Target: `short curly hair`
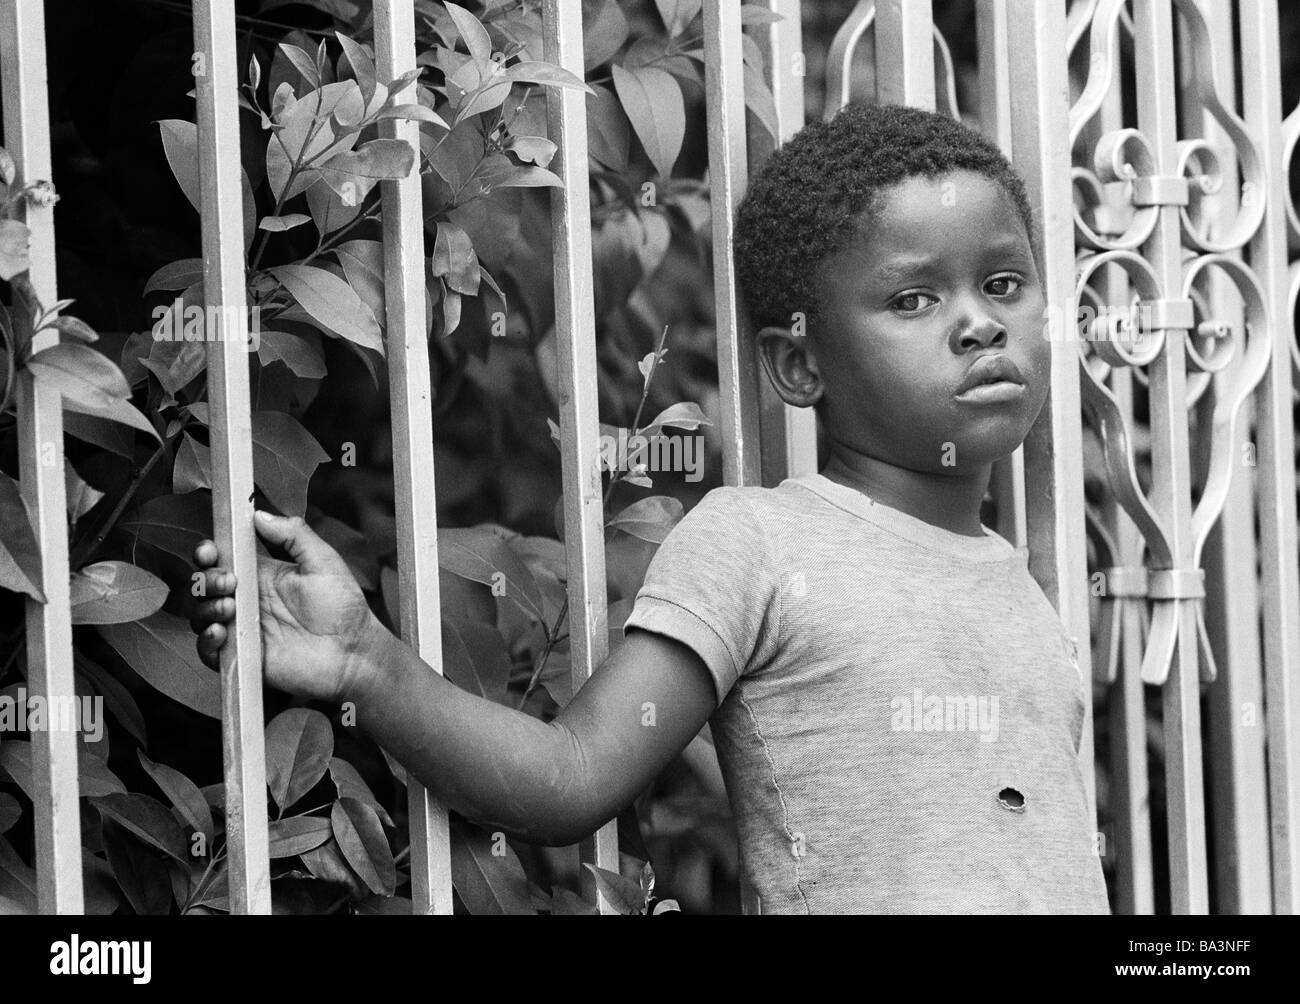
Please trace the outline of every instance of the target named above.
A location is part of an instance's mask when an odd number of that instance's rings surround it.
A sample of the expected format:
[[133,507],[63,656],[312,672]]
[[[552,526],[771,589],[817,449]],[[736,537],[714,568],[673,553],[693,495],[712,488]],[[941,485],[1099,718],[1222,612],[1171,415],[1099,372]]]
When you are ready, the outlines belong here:
[[951,117],[904,106],[848,105],[830,120],[810,123],[774,152],[753,178],[737,212],[733,241],[737,278],[753,330],[769,326],[790,328],[795,312],[802,312],[810,328],[819,323],[816,272],[823,261],[847,245],[862,212],[870,210],[881,190],[916,175],[932,177],[960,169],[980,173],[1003,187],[1013,200],[1028,234],[1033,234],[1032,214],[1023,182],[994,143]]

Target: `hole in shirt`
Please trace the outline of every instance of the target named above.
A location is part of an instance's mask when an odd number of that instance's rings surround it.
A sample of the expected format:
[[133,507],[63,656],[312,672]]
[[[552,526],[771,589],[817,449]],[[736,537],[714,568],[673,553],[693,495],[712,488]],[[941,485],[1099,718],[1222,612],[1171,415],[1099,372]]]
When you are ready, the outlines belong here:
[[1003,808],[1013,812],[1022,813],[1025,811],[1025,800],[1023,794],[1011,787],[1005,787],[998,794],[998,799]]

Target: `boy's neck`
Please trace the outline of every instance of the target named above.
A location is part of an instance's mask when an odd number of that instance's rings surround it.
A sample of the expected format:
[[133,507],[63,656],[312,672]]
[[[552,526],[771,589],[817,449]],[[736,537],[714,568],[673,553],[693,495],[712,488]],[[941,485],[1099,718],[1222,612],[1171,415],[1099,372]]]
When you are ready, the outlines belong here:
[[830,456],[820,474],[830,480],[859,491],[879,503],[951,532],[968,536],[983,537],[980,512],[991,469],[986,465],[976,473],[967,475],[943,475],[909,470],[833,444]]

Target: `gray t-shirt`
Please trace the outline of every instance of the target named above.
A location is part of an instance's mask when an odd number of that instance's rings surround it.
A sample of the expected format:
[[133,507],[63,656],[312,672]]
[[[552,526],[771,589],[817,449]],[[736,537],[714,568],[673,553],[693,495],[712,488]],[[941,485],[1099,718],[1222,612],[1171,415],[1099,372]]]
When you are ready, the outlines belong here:
[[786,480],[777,488],[720,488],[709,493],[673,530],[653,558],[624,629],[640,627],[678,639],[699,653],[714,679],[719,704],[709,721],[738,829],[743,870],[761,913],[1108,913],[1106,892],[1077,756],[1084,712],[1083,681],[1056,613],[1027,570],[1025,556],[990,530],[982,539],[947,532],[814,473]]

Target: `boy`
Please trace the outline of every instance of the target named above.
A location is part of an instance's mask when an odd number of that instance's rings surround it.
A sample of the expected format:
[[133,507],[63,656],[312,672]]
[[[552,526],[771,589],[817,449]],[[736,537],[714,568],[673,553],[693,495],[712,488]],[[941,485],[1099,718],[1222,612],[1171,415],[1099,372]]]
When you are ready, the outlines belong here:
[[[378,623],[341,559],[300,521],[257,513],[257,532],[293,561],[259,563],[263,649],[267,682],[305,697],[355,702],[359,723],[452,809],[533,843],[577,842],[632,801],[709,720],[737,823],[745,872],[763,913],[904,912],[1108,912],[1078,761],[1084,686],[1052,607],[1028,574],[1024,556],[979,523],[991,463],[1019,446],[1045,401],[1050,353],[1024,186],[994,146],[951,119],[901,107],[850,107],[829,122],[811,124],[770,158],[740,207],[735,242],[739,276],[768,376],[786,403],[818,409],[830,445],[822,473],[787,480],[776,488],[717,488],[687,515],[658,549],[625,627],[625,641],[549,724],[465,693],[438,676]],[[209,590],[194,619],[201,657],[214,666],[233,610],[233,576],[215,568],[216,546],[206,541],[195,551]],[[655,727],[641,725],[645,703],[655,705]]]

